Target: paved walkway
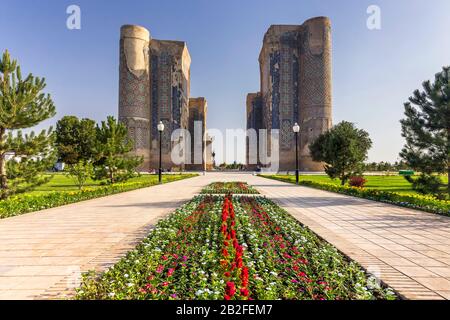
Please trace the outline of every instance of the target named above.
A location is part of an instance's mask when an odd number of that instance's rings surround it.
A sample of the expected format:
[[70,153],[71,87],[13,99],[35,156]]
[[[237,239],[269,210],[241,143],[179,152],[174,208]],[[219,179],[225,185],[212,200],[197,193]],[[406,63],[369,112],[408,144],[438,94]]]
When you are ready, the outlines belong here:
[[249,174],[231,174],[209,173],[204,176],[139,190],[11,218],[0,220],[0,299],[62,298],[66,295],[70,295],[79,284],[80,273],[92,269],[102,270],[113,264],[145,236],[157,221],[188,200],[204,186],[213,181],[246,181],[254,186],[262,193],[276,201],[300,221],[395,289],[407,299],[450,299],[450,218],[402,208],[257,177]]
[[200,177],[193,178],[73,204],[0,220],[0,299],[22,299],[63,298],[73,293],[75,288],[79,285],[81,273],[93,269],[102,270],[118,261],[126,252],[135,247],[136,243],[143,239],[158,220],[174,210],[199,192],[203,184]]

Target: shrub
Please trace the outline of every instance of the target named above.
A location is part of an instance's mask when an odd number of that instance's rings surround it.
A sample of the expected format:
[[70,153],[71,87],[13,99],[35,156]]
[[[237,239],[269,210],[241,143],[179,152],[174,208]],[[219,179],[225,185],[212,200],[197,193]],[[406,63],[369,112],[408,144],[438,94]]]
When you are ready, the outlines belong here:
[[409,176],[405,176],[405,179],[412,184],[412,188],[417,192],[424,195],[430,194],[439,199],[443,199],[444,195],[441,189],[442,185],[443,185],[440,177],[435,175],[426,174],[422,173],[418,178],[413,178]]
[[382,191],[371,189],[364,189],[352,187],[344,187],[332,184],[314,182],[310,181],[301,181],[300,184],[306,186],[353,196],[392,204],[439,214],[450,216],[450,201],[438,200],[430,196],[418,195],[406,195],[390,192]]
[[71,165],[68,166],[68,168],[67,175],[74,180],[75,184],[78,186],[79,190],[83,189],[84,186],[88,178],[92,176],[93,172],[93,166],[91,162],[79,161],[78,163]]
[[[300,185],[343,194],[391,204],[429,212],[443,215],[450,216],[450,200],[439,200],[431,196],[421,195],[410,195],[372,189],[364,189],[344,186],[328,183],[322,183],[310,181],[300,181]],[[262,177],[292,183],[291,179],[282,177],[261,175]]]
[[360,188],[364,188],[364,187],[367,182],[367,181],[364,177],[360,176],[354,176],[350,178],[349,183],[350,186]]

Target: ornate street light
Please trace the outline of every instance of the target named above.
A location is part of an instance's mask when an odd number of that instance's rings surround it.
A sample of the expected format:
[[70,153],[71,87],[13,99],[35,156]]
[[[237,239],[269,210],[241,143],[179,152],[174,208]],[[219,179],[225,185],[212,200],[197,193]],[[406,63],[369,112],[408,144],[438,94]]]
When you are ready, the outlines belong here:
[[298,135],[300,131],[300,127],[297,122],[293,127],[293,130],[295,134],[295,143],[296,147],[295,151],[296,155],[296,183],[298,186],[299,182],[299,166],[298,147]]
[[162,121],[161,120],[157,126],[157,128],[159,132],[159,182],[161,185],[162,181],[162,132],[163,132],[165,127]]

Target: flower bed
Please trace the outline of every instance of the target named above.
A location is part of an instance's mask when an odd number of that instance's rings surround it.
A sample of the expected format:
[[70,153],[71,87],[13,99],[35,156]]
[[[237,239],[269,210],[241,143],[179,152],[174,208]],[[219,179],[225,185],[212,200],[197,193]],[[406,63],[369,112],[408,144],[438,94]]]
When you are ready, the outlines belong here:
[[211,299],[230,300],[265,299],[395,299],[395,294],[390,290],[381,288],[373,278],[367,276],[357,264],[349,261],[332,246],[301,225],[285,211],[266,198],[239,196],[235,197],[203,195],[195,198],[166,219],[162,220],[144,241],[114,266],[102,274],[91,272],[84,275],[82,284],[77,295],[77,299]]
[[[450,216],[450,201],[442,200],[438,200],[430,196],[401,194],[385,191],[381,191],[373,189],[359,188],[356,187],[342,186],[329,183],[324,183],[309,181],[299,181],[300,185],[343,194],[367,199],[420,210],[443,215]],[[292,181],[283,177],[261,175],[261,177],[292,183]]]
[[[61,191],[49,192],[44,194],[28,195],[20,195],[4,200],[0,201],[0,219],[14,216],[22,214],[60,206],[68,204],[91,199],[147,187],[157,184],[157,180],[154,181],[119,183],[113,185],[90,188],[86,188],[80,191]],[[184,175],[167,175],[163,176],[163,182],[170,182],[192,177],[195,175],[186,174]]]
[[228,194],[232,193],[233,194],[259,194],[259,192],[251,186],[244,182],[214,182],[204,188],[201,193],[204,194]]

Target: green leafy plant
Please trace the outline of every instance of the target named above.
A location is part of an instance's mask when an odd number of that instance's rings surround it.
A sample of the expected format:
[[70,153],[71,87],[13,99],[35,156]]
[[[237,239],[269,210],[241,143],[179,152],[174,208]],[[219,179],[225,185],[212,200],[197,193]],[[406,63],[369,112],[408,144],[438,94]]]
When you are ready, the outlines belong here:
[[91,162],[87,161],[79,161],[78,163],[69,165],[66,174],[74,180],[80,191],[83,187],[88,179],[93,175],[94,169],[93,165]]

